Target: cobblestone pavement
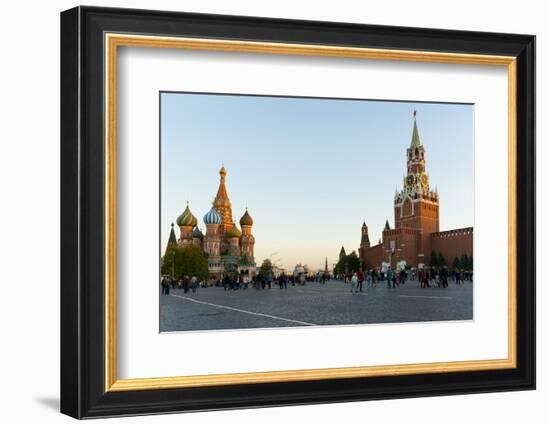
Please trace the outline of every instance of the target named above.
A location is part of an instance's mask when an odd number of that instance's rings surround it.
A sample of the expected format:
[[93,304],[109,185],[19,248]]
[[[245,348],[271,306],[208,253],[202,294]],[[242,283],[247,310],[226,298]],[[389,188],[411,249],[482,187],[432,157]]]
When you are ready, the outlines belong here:
[[362,293],[350,293],[350,285],[337,281],[330,281],[323,285],[309,282],[304,286],[290,286],[286,290],[274,285],[272,289],[258,290],[250,287],[246,290],[225,291],[221,288],[199,288],[196,293],[188,292],[178,289],[170,291],[170,295],[160,295],[160,332],[175,331],[263,328],[302,326],[359,324],[457,320],[473,320],[473,285],[470,281],[458,286],[450,279],[448,288],[420,288],[417,281],[409,281],[395,289],[386,287],[386,283],[379,283],[376,288],[364,287]]

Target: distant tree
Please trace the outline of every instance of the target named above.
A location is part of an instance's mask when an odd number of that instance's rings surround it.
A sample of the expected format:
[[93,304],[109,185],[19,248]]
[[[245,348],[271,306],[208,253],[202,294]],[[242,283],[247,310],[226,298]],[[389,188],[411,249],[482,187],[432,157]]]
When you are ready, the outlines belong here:
[[345,257],[341,257],[338,262],[334,267],[334,273],[337,274],[342,274],[346,272],[346,262]]
[[447,266],[446,261],[444,257],[440,251],[438,254],[438,266],[442,267]]
[[356,252],[352,251],[347,257],[349,272],[353,273],[359,271],[360,267],[360,261]]
[[[161,258],[161,274],[166,275],[172,275],[173,270],[172,266],[174,262],[175,252],[178,246],[168,245],[167,249],[166,249],[164,257]],[[174,266],[174,270],[175,272],[175,268]]]
[[460,261],[461,265],[461,269],[469,270],[469,257],[464,253],[461,257]]
[[171,275],[174,270],[174,277],[179,280],[186,276],[192,277],[193,276],[200,280],[207,280],[208,276],[208,262],[202,251],[199,247],[193,245],[189,245],[184,247],[176,246],[168,249],[163,259],[161,271],[164,274]]
[[468,270],[471,271],[473,270],[473,255],[470,255],[469,258],[469,266]]
[[453,261],[453,266],[452,264],[453,269],[460,269],[461,264],[459,259],[456,255]]
[[264,259],[260,268],[259,274],[264,275],[262,276],[272,275],[273,273],[273,267],[272,263],[270,259]]
[[434,251],[432,251],[430,257],[430,267],[438,267],[439,265],[439,258],[436,252]]
[[352,251],[349,255],[342,256],[337,264],[334,269],[335,274],[352,273],[357,272],[360,268],[360,261],[358,256],[356,252]]

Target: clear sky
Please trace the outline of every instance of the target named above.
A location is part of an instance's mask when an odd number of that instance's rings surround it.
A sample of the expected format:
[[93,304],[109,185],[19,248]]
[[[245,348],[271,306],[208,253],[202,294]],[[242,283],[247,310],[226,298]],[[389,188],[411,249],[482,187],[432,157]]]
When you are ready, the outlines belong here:
[[203,216],[210,208],[218,187],[220,166],[223,162],[227,170],[226,186],[232,204],[233,218],[238,222],[247,205],[254,220],[255,254],[257,264],[267,257],[290,271],[298,261],[314,269],[323,268],[326,256],[330,267],[336,262],[342,244],[348,253],[359,248],[361,222],[367,222],[371,244],[377,243],[387,217],[393,228],[393,198],[396,188],[401,189],[403,176],[406,172],[406,148],[410,145],[413,123],[413,111],[417,109],[417,122],[421,141],[426,150],[426,166],[432,188],[437,187],[440,197],[440,230],[473,226],[474,209],[473,138],[474,105],[325,99],[172,93],[161,93],[161,240],[163,253],[169,235],[170,225],[184,209],[187,201],[204,232]]

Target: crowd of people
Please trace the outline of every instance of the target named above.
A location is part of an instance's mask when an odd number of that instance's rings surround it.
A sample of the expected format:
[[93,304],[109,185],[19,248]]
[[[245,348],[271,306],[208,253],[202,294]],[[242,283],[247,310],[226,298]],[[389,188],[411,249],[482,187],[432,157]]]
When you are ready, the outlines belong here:
[[304,285],[306,280],[297,276],[289,275],[282,273],[275,277],[272,273],[262,274],[260,273],[251,277],[244,275],[236,275],[226,274],[223,278],[216,280],[213,284],[213,286],[223,286],[224,290],[246,290],[249,286],[254,289],[259,290],[271,289],[277,286],[281,289],[288,289],[289,286]]
[[161,281],[161,289],[163,295],[170,295],[170,289],[177,289],[175,288],[183,289],[185,293],[191,292],[195,293],[199,287],[203,287],[206,285],[205,281],[199,281],[196,276],[186,276],[182,279],[178,280],[169,276],[162,276]]
[[288,289],[289,285],[305,285],[305,279],[289,275],[283,273],[276,277],[271,274],[259,274],[252,277],[245,275],[233,273],[226,273],[223,277],[206,281],[200,281],[194,276],[186,276],[182,279],[178,280],[168,276],[162,276],[161,281],[161,290],[163,295],[169,295],[171,289],[183,289],[185,293],[191,292],[195,293],[198,288],[211,287],[223,287],[224,291],[239,290],[246,290],[250,287],[259,290],[271,289],[273,286],[277,286],[281,289]]
[[377,287],[378,283],[386,284],[388,288],[397,288],[401,285],[405,284],[408,280],[418,282],[421,288],[430,288],[434,287],[445,288],[449,286],[449,280],[453,280],[458,285],[473,280],[473,272],[465,270],[449,270],[445,267],[436,268],[410,269],[393,270],[389,267],[385,271],[369,270],[364,272],[360,270],[356,272],[338,275],[334,278],[351,284],[350,292],[362,292],[364,283],[370,287]]
[[392,290],[408,282],[418,282],[421,288],[430,288],[434,287],[445,288],[449,286],[449,280],[453,281],[458,285],[473,281],[473,272],[465,270],[449,270],[445,267],[440,268],[408,269],[394,270],[388,267],[385,271],[377,270],[359,271],[331,276],[324,273],[319,273],[310,276],[302,275],[289,275],[282,273],[276,277],[272,273],[258,274],[251,277],[243,274],[229,273],[220,278],[210,281],[199,280],[196,276],[184,276],[180,281],[169,276],[162,276],[161,281],[162,295],[169,295],[171,289],[183,289],[185,293],[191,292],[195,293],[198,288],[213,286],[223,287],[224,291],[246,290],[250,287],[257,290],[271,289],[277,285],[280,289],[286,289],[290,286],[302,286],[309,282],[315,282],[323,284],[332,279],[351,285],[350,292],[354,293],[363,292],[364,287],[376,288],[380,284],[385,285]]

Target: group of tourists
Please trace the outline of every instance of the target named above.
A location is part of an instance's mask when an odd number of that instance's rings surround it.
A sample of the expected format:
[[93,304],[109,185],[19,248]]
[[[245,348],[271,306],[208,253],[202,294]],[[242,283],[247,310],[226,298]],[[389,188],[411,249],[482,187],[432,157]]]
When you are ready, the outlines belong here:
[[251,277],[247,275],[237,275],[225,274],[222,278],[215,281],[214,286],[223,286],[225,291],[236,290],[247,290],[249,286],[254,289],[259,290],[272,289],[273,286],[278,285],[280,289],[288,289],[289,284],[296,285],[296,282],[294,278],[283,273],[276,277],[269,273],[267,274],[258,274]]
[[170,295],[170,289],[174,289],[179,288],[184,290],[184,293],[190,293],[188,292],[196,293],[197,289],[206,285],[204,281],[199,281],[196,276],[184,276],[183,279],[178,280],[170,276],[162,276],[161,281],[161,285],[162,295]]
[[437,268],[425,268],[417,270],[411,270],[403,269],[395,271],[389,267],[383,271],[379,270],[369,270],[364,272],[360,270],[356,272],[338,275],[335,278],[351,284],[350,292],[362,292],[364,283],[370,287],[377,287],[377,283],[386,283],[387,288],[393,289],[405,284],[408,280],[413,281],[418,281],[421,288],[430,288],[434,287],[443,288],[447,288],[449,284],[449,280],[453,280],[457,284],[463,284],[467,281],[472,281],[473,277],[473,272],[464,270],[449,270],[445,267]]
[[419,270],[417,274],[418,279],[421,288],[431,288],[433,284],[433,286],[441,287],[445,288],[448,287],[448,270],[445,268],[438,269],[432,268],[431,269]]
[[467,281],[473,281],[473,273],[474,272],[460,269],[456,269],[448,270],[446,266],[439,268],[430,268],[417,271],[417,278],[422,288],[440,287],[445,288],[449,286],[449,280],[454,280],[456,285],[463,284]]
[[[389,267],[384,270],[370,270],[339,274],[333,278],[351,284],[350,293],[362,293],[364,287],[376,288],[379,283],[386,284],[386,288],[395,289],[409,281],[418,281],[421,288],[448,288],[449,280],[453,280],[458,285],[473,280],[473,272],[465,270],[449,270],[445,267],[437,268],[409,269],[394,270]],[[272,289],[273,285],[278,285],[280,289],[288,289],[288,286],[305,285],[307,281],[313,281],[324,285],[330,276],[320,273],[309,279],[305,276],[281,274],[276,277],[270,273],[264,274],[258,274],[251,277],[247,275],[229,273],[208,283],[204,281],[199,281],[196,276],[184,276],[180,281],[169,276],[162,276],[161,281],[162,295],[170,295],[170,289],[183,289],[185,293],[191,292],[195,293],[199,287],[214,286],[223,287],[224,291],[247,290],[249,286],[257,290]]]

